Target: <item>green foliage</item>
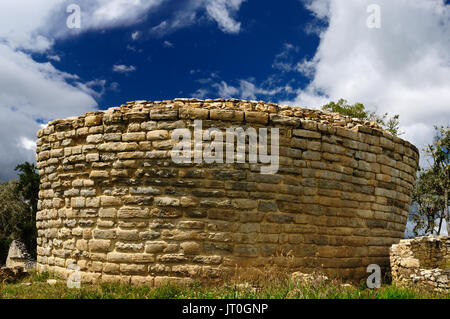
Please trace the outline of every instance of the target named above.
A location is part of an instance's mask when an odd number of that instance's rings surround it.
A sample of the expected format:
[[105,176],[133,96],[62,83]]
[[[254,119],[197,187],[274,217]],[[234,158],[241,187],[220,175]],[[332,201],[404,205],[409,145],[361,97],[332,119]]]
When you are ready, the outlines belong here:
[[393,117],[389,117],[388,113],[381,115],[377,115],[375,112],[367,110],[362,103],[356,103],[353,105],[349,105],[347,100],[341,98],[337,103],[333,101],[321,107],[325,111],[332,112],[336,112],[342,115],[348,116],[352,118],[355,118],[366,121],[372,121],[377,123],[385,129],[395,136],[399,136],[405,133],[399,131],[400,122],[399,121],[399,115],[394,115]]
[[54,285],[48,285],[45,281],[51,274],[45,273],[40,278],[38,274],[33,274],[28,278],[21,280],[32,284],[24,287],[20,282],[13,284],[0,284],[0,298],[54,299],[422,299],[426,298],[441,299],[450,299],[450,293],[439,293],[424,289],[399,287],[385,284],[379,289],[372,290],[362,286],[345,285],[341,282],[336,280],[305,283],[296,283],[288,279],[281,281],[276,284],[272,282],[261,282],[256,288],[243,282],[239,285],[227,283],[221,285],[217,284],[204,284],[197,282],[190,286],[183,286],[172,284],[167,284],[159,287],[137,286],[132,286],[128,284],[104,283],[92,285],[88,284],[82,284],[80,289],[69,289],[65,281],[59,281]]
[[24,199],[29,205],[31,212],[35,214],[37,211],[38,198],[40,181],[40,177],[36,172],[36,168],[34,164],[30,164],[29,162],[27,162],[18,165],[14,170],[19,172],[19,178],[17,187],[17,191],[22,195]]
[[444,208],[444,198],[440,194],[439,190],[436,186],[438,185],[438,177],[432,169],[420,169],[417,182],[413,192],[412,199],[417,211],[412,218],[415,223],[415,226],[413,230],[416,237],[420,234],[428,235],[434,233],[436,228],[436,220],[439,219]]
[[365,109],[364,105],[360,103],[357,103],[353,105],[349,105],[345,99],[340,99],[337,103],[333,102],[333,101],[321,107],[325,111],[332,112],[336,112],[342,115],[348,116],[353,118],[357,118],[363,120],[367,120],[369,117],[369,115]]
[[39,194],[40,178],[36,171],[37,169],[33,163],[26,162],[18,165],[14,170],[19,172],[18,176],[19,178],[16,190],[21,196],[23,200],[27,205],[28,209],[28,217],[22,226],[22,234],[21,241],[24,242],[32,257],[36,258],[37,239],[36,218],[38,199],[39,201]]
[[9,247],[12,240],[20,240],[25,236],[26,226],[29,222],[28,215],[28,207],[23,201],[19,193],[16,191],[18,182],[12,181],[4,183],[0,183],[0,263],[4,263],[6,259]]
[[[416,224],[414,231],[416,235],[423,231],[426,234],[433,234],[434,232],[439,233],[441,229],[443,220],[446,219],[447,229],[450,234],[449,198],[448,194],[450,187],[450,127],[435,127],[436,135],[433,144],[428,145],[426,149],[424,150],[431,160],[429,167],[425,169],[420,169],[417,182],[413,194],[413,201],[416,205],[418,212],[412,217]],[[435,221],[439,221],[437,225]]]
[[393,135],[395,136],[399,136],[404,134],[404,132],[401,132],[400,129],[399,115],[398,114],[388,118],[388,113],[385,113],[382,117],[380,124],[388,131]]
[[0,183],[0,263],[4,263],[6,259],[9,247],[12,240],[18,240],[23,242],[32,256],[36,258],[36,243],[37,233],[35,220],[36,216],[40,181],[39,176],[36,172],[36,167],[32,164],[26,162],[17,166],[15,170],[19,172],[17,181],[13,180],[5,183]]

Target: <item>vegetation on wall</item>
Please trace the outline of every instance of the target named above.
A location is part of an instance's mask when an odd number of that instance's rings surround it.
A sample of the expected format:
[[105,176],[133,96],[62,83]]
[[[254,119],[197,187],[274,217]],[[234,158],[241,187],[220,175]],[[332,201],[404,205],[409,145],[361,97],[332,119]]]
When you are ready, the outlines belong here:
[[399,136],[404,134],[400,129],[399,115],[395,115],[390,117],[388,113],[381,115],[376,114],[376,112],[368,110],[362,103],[356,103],[352,105],[348,104],[348,101],[344,99],[341,99],[337,102],[331,102],[321,107],[324,111],[333,112],[339,113],[339,114],[366,121],[372,121],[382,126],[385,130],[389,132],[395,136]]

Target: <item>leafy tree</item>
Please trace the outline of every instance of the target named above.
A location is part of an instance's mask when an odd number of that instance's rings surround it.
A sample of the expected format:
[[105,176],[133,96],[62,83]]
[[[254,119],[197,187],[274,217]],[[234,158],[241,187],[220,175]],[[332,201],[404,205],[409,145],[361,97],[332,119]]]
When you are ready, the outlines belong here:
[[20,195],[17,191],[17,181],[13,180],[5,183],[0,183],[0,263],[4,263],[7,256],[9,246],[12,240],[23,240],[25,231],[27,231],[24,225],[29,224],[29,217],[28,219],[29,209],[26,204],[22,199]]
[[417,210],[413,215],[412,218],[415,224],[413,231],[417,237],[421,232],[426,235],[433,234],[436,230],[436,220],[438,220],[443,210],[444,204],[443,197],[436,192],[436,187],[438,184],[436,178],[437,177],[432,170],[428,169],[429,170],[420,169],[417,182],[413,192],[412,198],[414,206]]
[[399,126],[400,124],[399,119],[399,115],[394,115],[393,117],[389,117],[388,113],[383,114],[381,116],[372,111],[367,110],[362,103],[356,103],[353,105],[349,105],[347,100],[341,99],[337,102],[331,102],[321,107],[324,111],[333,112],[337,112],[339,114],[366,121],[372,121],[377,123],[396,137],[405,133],[399,131]]
[[21,195],[23,201],[27,204],[28,210],[28,217],[22,225],[22,235],[21,239],[27,247],[31,255],[34,257],[36,253],[36,249],[37,245],[36,241],[37,237],[36,220],[37,207],[39,198],[39,192],[40,178],[36,171],[35,165],[28,162],[25,162],[16,166],[15,171],[19,172],[18,176],[19,178],[16,188],[16,192]]
[[12,240],[18,240],[24,242],[28,250],[34,258],[36,255],[37,238],[36,219],[35,221],[37,210],[40,178],[36,171],[35,165],[26,162],[17,166],[15,170],[19,172],[18,176],[18,180],[12,180],[6,183],[0,183],[0,262],[4,262],[7,255],[9,246]]
[[449,198],[450,180],[450,127],[435,127],[437,133],[435,138],[433,144],[428,145],[424,151],[429,156],[432,161],[427,169],[420,169],[418,179],[413,194],[413,200],[418,210],[413,216],[413,220],[417,223],[414,229],[416,236],[421,230],[426,234],[440,233],[444,219],[446,222],[448,235],[450,232]]
[[14,170],[19,172],[19,180],[17,186],[17,190],[23,197],[25,201],[29,204],[30,210],[34,219],[34,215],[37,211],[38,198],[39,192],[40,178],[36,171],[35,165],[28,162],[18,165]]

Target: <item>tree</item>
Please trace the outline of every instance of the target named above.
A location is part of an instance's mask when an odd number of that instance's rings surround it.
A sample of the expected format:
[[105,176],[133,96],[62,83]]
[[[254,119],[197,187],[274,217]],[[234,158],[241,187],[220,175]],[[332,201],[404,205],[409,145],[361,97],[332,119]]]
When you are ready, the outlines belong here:
[[12,240],[23,240],[24,234],[27,230],[24,225],[29,224],[29,220],[28,216],[29,212],[29,208],[25,202],[22,199],[20,195],[17,191],[17,181],[13,180],[5,183],[0,183],[0,263],[3,263],[6,259],[9,246]]
[[444,206],[444,198],[440,196],[436,186],[438,185],[437,178],[432,169],[419,169],[417,181],[412,195],[413,207],[417,209],[413,214],[412,219],[415,224],[413,231],[416,236],[422,233],[426,235],[435,233],[439,233],[436,229],[436,221],[441,217]]
[[37,211],[38,198],[39,194],[40,177],[36,172],[36,168],[34,164],[30,164],[28,161],[24,163],[16,166],[15,171],[19,171],[19,180],[17,186],[17,190],[23,197],[25,201],[29,204],[30,210],[33,216]]
[[427,150],[427,154],[432,158],[433,162],[431,169],[436,178],[435,189],[436,193],[443,198],[443,210],[440,217],[440,223],[439,227],[441,227],[443,219],[446,219],[447,231],[450,236],[450,225],[449,202],[450,176],[450,128],[441,126],[442,127],[435,127],[437,134],[435,139],[433,145],[428,145]]
[[399,126],[400,124],[399,119],[399,115],[394,115],[393,117],[389,117],[388,113],[383,114],[381,116],[372,111],[367,110],[362,103],[356,103],[353,105],[349,105],[346,99],[340,99],[337,103],[333,102],[333,101],[321,107],[324,111],[335,112],[339,113],[339,114],[366,121],[372,121],[377,123],[396,137],[405,133],[399,131]]
[[33,257],[35,257],[37,244],[36,242],[37,236],[36,221],[36,217],[39,195],[40,176],[37,174],[35,165],[28,162],[17,165],[18,166],[14,169],[20,173],[18,175],[19,179],[16,187],[16,191],[27,205],[27,217],[21,226],[22,230],[21,241],[23,241]]
[[7,255],[9,246],[12,240],[18,240],[24,243],[32,256],[36,256],[37,237],[36,220],[38,201],[40,178],[36,171],[35,165],[26,162],[17,166],[15,170],[19,172],[18,176],[18,180],[14,180],[4,183],[0,183],[0,262],[4,262]]
[[419,210],[414,214],[413,219],[416,223],[414,230],[416,236],[421,230],[427,234],[440,233],[444,219],[446,222],[448,235],[450,232],[449,198],[450,180],[450,127],[435,127],[437,133],[435,138],[433,144],[428,145],[424,151],[432,161],[427,169],[419,169],[419,176],[413,192],[413,202]]

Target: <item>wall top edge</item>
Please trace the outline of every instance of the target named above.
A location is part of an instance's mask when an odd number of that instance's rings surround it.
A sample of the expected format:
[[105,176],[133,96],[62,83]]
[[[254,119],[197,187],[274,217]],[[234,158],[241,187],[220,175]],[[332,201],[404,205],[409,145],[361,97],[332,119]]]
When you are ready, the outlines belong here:
[[[63,119],[52,120],[36,134],[38,138],[51,134],[49,128],[59,125],[60,127],[66,125],[68,130],[86,125],[85,119],[95,117],[100,120],[105,116],[121,116],[123,121],[133,121],[133,115],[142,114],[150,115],[147,120],[153,120],[157,117],[152,117],[152,111],[156,112],[165,110],[177,112],[177,118],[180,112],[188,113],[180,119],[193,119],[189,115],[189,111],[194,109],[214,112],[214,116],[207,114],[204,119],[265,124],[278,124],[300,128],[316,130],[318,125],[331,127],[356,133],[363,133],[383,137],[396,143],[402,144],[410,148],[419,155],[417,147],[409,142],[393,135],[384,129],[377,123],[373,121],[365,121],[335,113],[331,113],[316,109],[310,109],[297,106],[281,105],[260,101],[253,101],[234,99],[208,99],[204,100],[189,98],[177,98],[172,100],[156,101],[149,101],[143,100],[126,102],[119,107],[111,107],[105,110],[89,112],[79,116],[74,116]],[[158,117],[157,120],[175,120],[170,118]],[[137,120],[146,120],[138,116]],[[76,125],[67,125],[71,123]]]

